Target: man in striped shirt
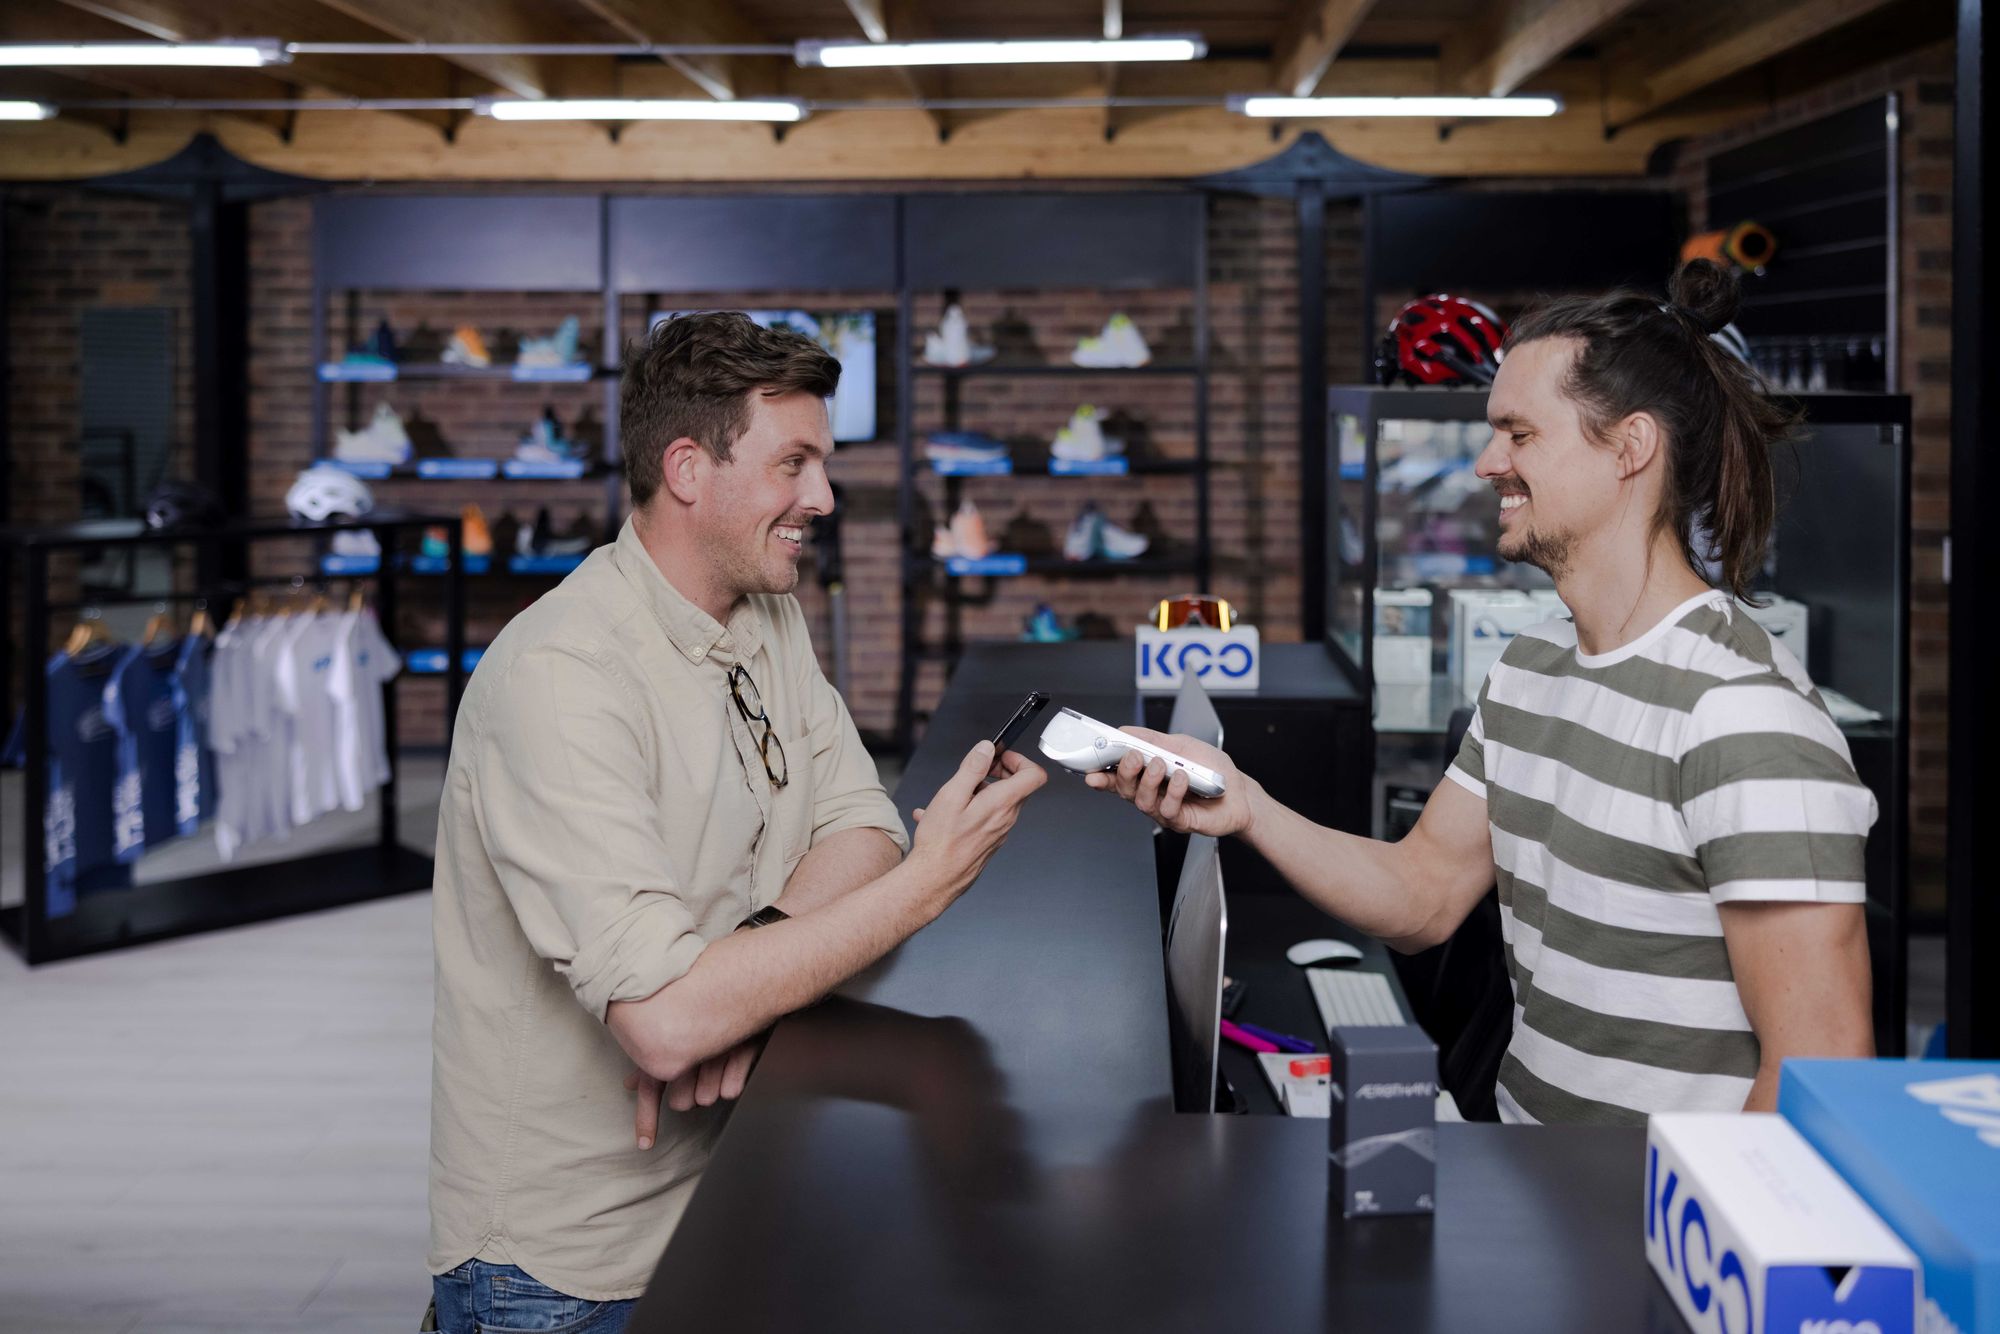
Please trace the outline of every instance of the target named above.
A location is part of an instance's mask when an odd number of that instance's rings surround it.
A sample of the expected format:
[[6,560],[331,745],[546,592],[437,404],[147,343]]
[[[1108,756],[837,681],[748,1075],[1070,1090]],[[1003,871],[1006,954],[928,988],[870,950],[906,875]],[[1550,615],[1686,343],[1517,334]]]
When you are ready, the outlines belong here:
[[[1247,837],[1311,902],[1406,951],[1440,943],[1496,883],[1515,1003],[1513,1033],[1496,1094],[1503,1120],[1632,1123],[1657,1110],[1771,1110],[1784,1057],[1873,1055],[1863,856],[1877,807],[1802,665],[1745,614],[1737,598],[1763,563],[1775,509],[1769,451],[1792,423],[1710,337],[1734,314],[1736,287],[1710,264],[1683,268],[1667,305],[1633,292],[1552,302],[1515,325],[1488,402],[1493,435],[1476,468],[1502,497],[1500,555],[1547,570],[1571,615],[1518,636],[1488,676],[1466,741],[1412,833],[1394,846],[1322,828],[1275,802],[1223,755],[1192,739],[1132,731],[1224,773],[1227,793],[1215,801],[1186,798],[1184,777],[1129,759],[1114,773],[1090,776],[1174,829]],[[1718,588],[1699,571],[1719,566]]]

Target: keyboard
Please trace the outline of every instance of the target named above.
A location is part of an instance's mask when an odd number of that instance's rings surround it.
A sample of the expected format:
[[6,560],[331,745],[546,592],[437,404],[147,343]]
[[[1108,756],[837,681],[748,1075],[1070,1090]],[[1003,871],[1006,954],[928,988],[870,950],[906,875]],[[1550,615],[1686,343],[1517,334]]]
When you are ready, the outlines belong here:
[[1410,1022],[1398,1002],[1388,977],[1382,973],[1321,968],[1306,968],[1305,973],[1324,1027],[1330,1032],[1334,1027],[1400,1026]]

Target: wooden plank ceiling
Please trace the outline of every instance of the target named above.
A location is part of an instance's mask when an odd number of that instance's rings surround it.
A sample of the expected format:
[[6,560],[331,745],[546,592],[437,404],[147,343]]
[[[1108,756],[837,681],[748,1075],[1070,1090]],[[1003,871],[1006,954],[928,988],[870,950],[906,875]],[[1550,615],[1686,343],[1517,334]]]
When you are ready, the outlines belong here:
[[[703,54],[653,58],[561,55],[304,55],[262,70],[0,69],[0,95],[58,102],[172,98],[248,100],[608,96],[719,99],[779,95],[840,104],[783,131],[745,124],[501,123],[457,109],[372,110],[67,108],[50,122],[0,125],[0,178],[64,178],[129,168],[170,155],[197,129],[210,129],[243,157],[277,169],[327,178],[652,180],[967,179],[1188,176],[1244,165],[1309,127],[1352,155],[1402,170],[1443,175],[1637,174],[1661,143],[1742,122],[1784,98],[1949,37],[1952,0],[1007,0],[354,0],[10,0],[0,6],[0,42],[271,37],[297,42],[788,44],[801,40],[1200,34],[1210,55],[1193,64],[853,70],[799,69],[787,55]],[[1561,95],[1566,109],[1550,120],[1246,120],[1213,103],[1230,93]],[[1000,109],[953,102],[1058,100],[1088,103]],[[1190,99],[1206,105],[1158,105],[1148,99]]]

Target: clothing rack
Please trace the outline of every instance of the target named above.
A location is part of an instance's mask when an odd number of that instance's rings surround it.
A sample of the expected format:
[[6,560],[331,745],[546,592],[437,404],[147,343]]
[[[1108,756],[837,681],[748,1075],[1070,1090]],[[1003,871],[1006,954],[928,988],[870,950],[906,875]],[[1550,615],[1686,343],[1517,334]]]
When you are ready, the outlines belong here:
[[[198,530],[154,531],[137,522],[0,531],[0,651],[0,690],[11,718],[16,646],[13,637],[16,566],[23,576],[20,647],[24,663],[25,762],[21,865],[25,898],[20,906],[0,908],[0,931],[29,965],[430,888],[434,859],[401,846],[398,829],[396,711],[393,698],[384,700],[384,722],[391,776],[378,790],[379,822],[374,843],[222,869],[81,897],[72,913],[51,920],[47,911],[46,845],[43,834],[48,782],[49,721],[41,674],[51,651],[51,616],[105,606],[230,601],[256,587],[292,584],[316,588],[331,581],[372,582],[383,632],[402,655],[409,649],[395,640],[398,599],[397,536],[406,529],[441,528],[448,532],[450,556],[444,580],[447,742],[462,694],[465,602],[461,521],[454,516],[377,511],[361,519],[309,524],[280,519],[251,519]],[[58,602],[49,598],[49,558],[59,553],[85,553],[108,547],[195,548],[203,571],[214,570],[225,555],[246,569],[249,547],[270,540],[329,537],[343,531],[372,531],[385,556],[376,572],[368,575],[205,578],[202,588],[162,594],[125,594]],[[384,686],[385,694],[409,675],[406,671]]]

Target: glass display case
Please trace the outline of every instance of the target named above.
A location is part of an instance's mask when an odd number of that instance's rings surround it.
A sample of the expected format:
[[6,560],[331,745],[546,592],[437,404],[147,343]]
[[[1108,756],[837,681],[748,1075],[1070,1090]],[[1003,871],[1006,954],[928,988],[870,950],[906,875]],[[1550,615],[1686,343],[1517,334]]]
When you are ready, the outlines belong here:
[[[1329,392],[1329,434],[1339,464],[1328,475],[1326,624],[1329,645],[1372,693],[1376,746],[1375,833],[1393,839],[1408,831],[1442,772],[1455,713],[1470,709],[1486,672],[1516,632],[1564,612],[1547,575],[1496,556],[1498,497],[1473,471],[1489,436],[1482,390],[1339,387]],[[1867,846],[1871,944],[1875,958],[1878,1047],[1886,1054],[1902,1051],[1905,936],[1909,506],[1907,397],[1875,394],[1813,394],[1797,397],[1806,421],[1794,445],[1776,455],[1781,508],[1752,615],[1804,662],[1845,734],[1858,773],[1875,793],[1881,811]]]

